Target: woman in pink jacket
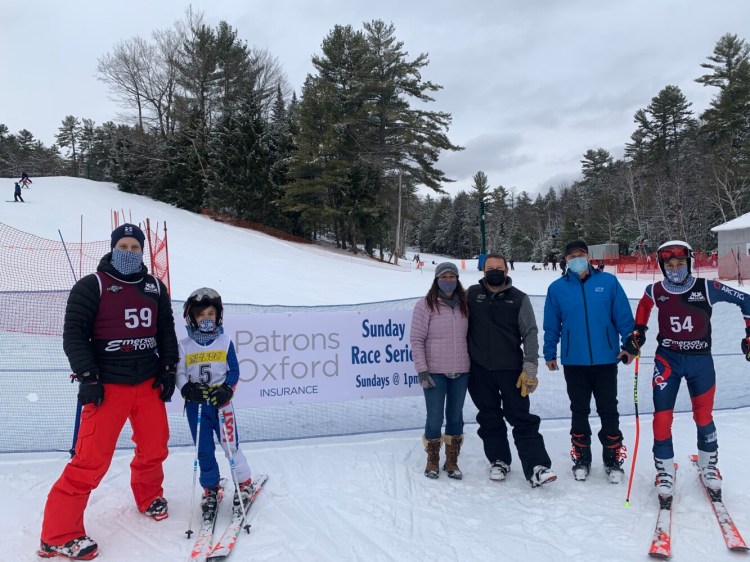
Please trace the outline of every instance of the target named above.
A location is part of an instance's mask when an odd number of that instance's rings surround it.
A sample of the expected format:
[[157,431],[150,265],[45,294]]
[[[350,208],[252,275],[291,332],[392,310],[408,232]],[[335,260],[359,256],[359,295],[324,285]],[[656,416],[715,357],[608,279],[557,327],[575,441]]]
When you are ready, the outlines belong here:
[[[461,479],[462,475],[457,463],[463,438],[463,417],[462,412],[468,384],[470,362],[467,345],[468,311],[465,292],[459,280],[458,268],[452,263],[444,262],[436,267],[434,281],[425,298],[419,300],[414,308],[411,326],[410,339],[415,366],[425,397],[427,415],[423,440],[427,456],[427,463],[424,474],[429,478],[439,478],[439,454],[442,441],[446,443],[446,461],[443,467],[450,478]],[[445,434],[441,436],[444,416],[446,421]]]

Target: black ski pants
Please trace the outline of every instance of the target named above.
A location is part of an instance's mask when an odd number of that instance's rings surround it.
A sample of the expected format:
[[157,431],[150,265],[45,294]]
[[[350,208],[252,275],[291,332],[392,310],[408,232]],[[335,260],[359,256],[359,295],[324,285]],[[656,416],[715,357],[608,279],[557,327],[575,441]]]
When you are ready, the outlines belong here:
[[468,388],[471,398],[478,410],[476,418],[479,425],[478,434],[482,440],[486,457],[492,463],[497,460],[502,461],[510,466],[512,460],[507,431],[506,420],[513,428],[512,433],[525,478],[530,479],[534,466],[541,465],[551,468],[551,461],[545,447],[543,438],[539,431],[540,418],[530,413],[530,402],[528,397],[523,397],[515,385],[521,370],[487,370],[472,361]]
[[590,447],[592,433],[589,420],[592,393],[595,400],[597,412],[600,418],[601,426],[598,437],[602,445],[613,445],[622,441],[622,434],[619,427],[619,419],[617,395],[617,364],[589,366],[573,366],[567,365],[563,367],[568,396],[570,400],[571,420],[571,435],[575,441]]

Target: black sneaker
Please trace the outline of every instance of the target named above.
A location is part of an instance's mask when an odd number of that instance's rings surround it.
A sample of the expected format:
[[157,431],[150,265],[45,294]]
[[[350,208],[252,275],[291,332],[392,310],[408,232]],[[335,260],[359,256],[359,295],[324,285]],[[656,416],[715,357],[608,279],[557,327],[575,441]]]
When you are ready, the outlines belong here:
[[40,542],[40,547],[37,553],[41,558],[50,558],[60,556],[75,560],[91,560],[98,555],[98,545],[94,540],[87,536],[82,536],[59,546],[51,545],[44,542]]
[[164,497],[159,497],[153,500],[153,501],[144,513],[149,516],[158,521],[168,518],[168,506],[167,501]]

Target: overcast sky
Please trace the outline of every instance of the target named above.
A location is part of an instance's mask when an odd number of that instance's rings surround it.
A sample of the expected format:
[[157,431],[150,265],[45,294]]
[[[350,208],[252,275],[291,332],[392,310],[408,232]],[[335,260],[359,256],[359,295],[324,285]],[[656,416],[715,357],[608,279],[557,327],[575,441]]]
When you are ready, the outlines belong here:
[[[693,82],[718,39],[727,31],[749,40],[750,4],[749,0],[489,0],[460,2],[439,0],[194,0],[193,9],[205,12],[207,23],[229,22],[249,45],[267,49],[280,60],[298,96],[306,74],[313,72],[310,56],[320,52],[321,41],[337,23],[361,29],[362,22],[379,19],[395,25],[397,36],[412,59],[424,51],[430,58],[422,77],[444,87],[429,108],[453,114],[449,138],[466,150],[442,156],[439,167],[457,182],[446,187],[451,193],[471,187],[473,175],[480,169],[488,175],[491,187],[502,185],[534,193],[578,176],[582,154],[588,149],[603,147],[619,157],[634,128],[633,115],[669,83],[679,86],[700,114],[716,91]],[[116,119],[121,109],[110,99],[105,85],[96,79],[97,59],[109,52],[118,41],[138,36],[150,38],[152,30],[169,28],[183,15],[188,3],[175,0],[0,0],[0,74],[5,80],[0,92],[0,119],[14,134],[25,127],[48,146],[66,114],[94,120],[97,124]]]

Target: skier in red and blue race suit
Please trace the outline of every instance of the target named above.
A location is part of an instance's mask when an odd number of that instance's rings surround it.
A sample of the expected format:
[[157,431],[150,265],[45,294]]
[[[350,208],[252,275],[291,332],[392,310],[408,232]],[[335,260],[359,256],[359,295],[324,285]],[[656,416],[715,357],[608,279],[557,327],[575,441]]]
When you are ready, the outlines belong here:
[[711,317],[713,305],[717,302],[726,302],[740,306],[745,322],[746,337],[741,343],[743,353],[750,362],[750,295],[736,290],[719,282],[693,276],[691,270],[692,247],[684,241],[675,240],[664,243],[657,251],[658,264],[665,276],[664,280],[648,285],[637,307],[635,331],[627,339],[626,350],[632,353],[639,353],[645,342],[645,334],[650,314],[655,305],[658,310],[658,331],[652,384],[654,409],[653,431],[654,435],[653,455],[657,473],[655,485],[662,496],[671,495],[674,481],[674,454],[671,429],[673,418],[673,411],[681,381],[685,378],[691,399],[693,415],[697,428],[697,443],[701,478],[708,489],[716,491],[721,490],[721,477],[717,467],[718,455],[717,433],[712,414],[714,401],[716,377],[711,349]]

